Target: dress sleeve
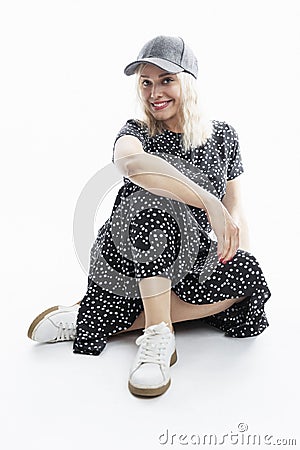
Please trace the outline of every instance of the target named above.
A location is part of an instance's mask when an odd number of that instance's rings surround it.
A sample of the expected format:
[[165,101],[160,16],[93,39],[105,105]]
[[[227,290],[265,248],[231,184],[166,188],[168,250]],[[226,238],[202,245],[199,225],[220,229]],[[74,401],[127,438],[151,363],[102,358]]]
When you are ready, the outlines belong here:
[[113,163],[114,161],[114,153],[116,141],[122,136],[127,135],[136,136],[141,142],[144,149],[146,138],[146,130],[142,123],[136,120],[131,119],[126,122],[126,123],[121,129],[118,133],[114,142],[112,160]]
[[235,178],[244,172],[243,162],[242,160],[239,143],[238,135],[235,129],[230,125],[228,125],[227,136],[228,154],[227,177],[227,181],[231,180]]

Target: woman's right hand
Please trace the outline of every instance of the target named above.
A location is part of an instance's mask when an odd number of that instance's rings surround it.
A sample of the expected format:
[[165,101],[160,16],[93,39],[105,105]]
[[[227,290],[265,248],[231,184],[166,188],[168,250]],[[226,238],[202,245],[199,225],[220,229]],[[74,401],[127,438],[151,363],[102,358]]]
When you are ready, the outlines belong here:
[[239,246],[239,227],[234,221],[229,213],[220,200],[215,197],[210,199],[206,204],[206,211],[209,221],[216,236],[218,244],[217,249],[218,257],[221,262],[225,264],[228,261],[233,258],[236,253]]

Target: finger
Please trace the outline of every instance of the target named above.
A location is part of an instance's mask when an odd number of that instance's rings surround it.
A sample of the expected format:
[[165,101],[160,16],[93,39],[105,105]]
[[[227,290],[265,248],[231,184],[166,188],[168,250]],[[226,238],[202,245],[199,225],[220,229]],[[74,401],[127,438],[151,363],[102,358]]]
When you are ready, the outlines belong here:
[[230,237],[227,235],[226,234],[223,238],[223,240],[222,251],[219,260],[220,258],[220,261],[224,260],[224,259],[228,253],[230,246]]
[[230,239],[230,246],[227,253],[226,254],[222,260],[223,263],[225,264],[232,259],[235,255],[239,247],[239,235],[238,230],[236,230],[231,234]]
[[236,229],[233,235],[232,244],[232,251],[230,255],[228,260],[230,260],[234,257],[236,253],[239,248],[240,243],[239,232],[239,228],[236,228]]
[[222,263],[226,263],[230,255],[231,244],[231,240],[230,237],[226,237],[225,241],[224,250],[222,255],[220,259],[220,260]]
[[217,240],[217,254],[219,259],[223,258],[222,257],[223,252],[224,240],[223,238]]
[[232,239],[231,234],[230,235],[227,231],[225,238],[225,248],[226,252],[224,252],[224,256],[223,259],[227,257],[228,254],[230,254],[231,247],[232,243]]

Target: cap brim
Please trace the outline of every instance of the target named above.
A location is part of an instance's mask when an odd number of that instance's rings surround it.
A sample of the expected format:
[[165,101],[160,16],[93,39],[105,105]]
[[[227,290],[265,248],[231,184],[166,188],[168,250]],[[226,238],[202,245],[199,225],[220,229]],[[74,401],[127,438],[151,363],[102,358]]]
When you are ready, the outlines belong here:
[[127,76],[133,75],[140,64],[147,63],[152,64],[170,73],[174,73],[183,72],[184,70],[183,68],[178,65],[163,59],[157,58],[145,58],[138,60],[131,63],[125,67],[124,72]]

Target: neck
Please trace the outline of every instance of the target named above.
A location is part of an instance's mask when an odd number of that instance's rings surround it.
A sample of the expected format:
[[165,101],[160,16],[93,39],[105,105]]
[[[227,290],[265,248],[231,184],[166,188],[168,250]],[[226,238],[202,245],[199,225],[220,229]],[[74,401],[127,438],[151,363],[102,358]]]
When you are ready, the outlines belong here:
[[164,122],[163,123],[164,128],[172,132],[177,133],[183,133],[183,132],[182,128],[178,122],[173,123],[168,121]]

